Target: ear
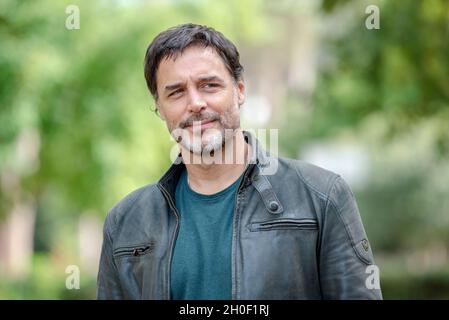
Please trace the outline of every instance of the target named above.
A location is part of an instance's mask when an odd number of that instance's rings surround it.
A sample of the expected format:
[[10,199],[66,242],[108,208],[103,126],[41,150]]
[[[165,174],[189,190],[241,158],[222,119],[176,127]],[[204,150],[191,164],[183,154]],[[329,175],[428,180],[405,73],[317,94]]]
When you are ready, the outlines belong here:
[[245,85],[243,79],[242,79],[237,82],[238,103],[240,107],[245,101]]
[[166,119],[165,115],[162,108],[161,107],[158,97],[155,101],[157,113],[161,119],[165,121]]

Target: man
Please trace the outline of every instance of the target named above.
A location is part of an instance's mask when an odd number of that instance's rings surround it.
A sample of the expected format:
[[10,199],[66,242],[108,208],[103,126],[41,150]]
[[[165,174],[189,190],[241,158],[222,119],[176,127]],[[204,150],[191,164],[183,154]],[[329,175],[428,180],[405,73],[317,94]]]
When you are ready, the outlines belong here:
[[106,219],[98,282],[97,297],[104,299],[381,299],[380,288],[371,282],[368,267],[375,263],[352,192],[340,176],[307,163],[266,154],[254,136],[240,129],[240,108],[245,99],[245,86],[237,48],[220,33],[206,26],[184,24],[167,30],[159,34],[148,47],[145,58],[145,77],[161,118],[165,121],[180,150],[179,157],[159,181],[134,191],[112,208]]

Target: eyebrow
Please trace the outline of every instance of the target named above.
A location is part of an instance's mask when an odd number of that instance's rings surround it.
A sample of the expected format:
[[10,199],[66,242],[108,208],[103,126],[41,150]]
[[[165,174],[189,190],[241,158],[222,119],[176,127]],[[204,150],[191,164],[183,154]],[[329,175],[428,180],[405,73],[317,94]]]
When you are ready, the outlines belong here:
[[165,92],[170,91],[171,91],[178,88],[182,86],[182,83],[181,82],[177,82],[179,83],[175,83],[170,85],[165,86],[164,90]]
[[204,82],[209,82],[214,81],[222,83],[224,83],[224,80],[217,76],[213,75],[214,76],[207,76],[201,77],[200,76],[199,81]]
[[[200,77],[197,79],[201,82],[207,82],[214,81],[222,83],[224,83],[224,80],[217,76],[213,75],[214,76],[208,76]],[[182,82],[179,82],[165,86],[164,91],[167,92],[177,89],[183,86],[183,84]]]

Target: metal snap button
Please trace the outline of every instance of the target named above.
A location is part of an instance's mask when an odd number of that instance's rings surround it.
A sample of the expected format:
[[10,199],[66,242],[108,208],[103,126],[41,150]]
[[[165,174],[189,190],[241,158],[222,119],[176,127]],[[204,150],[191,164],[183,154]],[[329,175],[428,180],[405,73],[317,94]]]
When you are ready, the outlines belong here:
[[369,243],[368,243],[367,239],[363,239],[362,242],[362,246],[365,251],[368,251],[369,247]]
[[277,211],[279,207],[279,204],[275,201],[271,201],[269,205],[269,208],[273,211]]

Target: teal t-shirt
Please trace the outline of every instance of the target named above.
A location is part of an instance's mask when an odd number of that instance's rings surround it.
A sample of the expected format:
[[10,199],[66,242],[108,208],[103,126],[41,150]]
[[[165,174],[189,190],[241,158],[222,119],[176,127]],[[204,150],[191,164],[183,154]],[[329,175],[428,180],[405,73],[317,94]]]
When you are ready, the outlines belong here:
[[171,297],[178,300],[215,299],[232,299],[231,266],[232,238],[232,226],[235,203],[236,192],[241,180],[242,176],[226,189],[211,195],[206,195],[195,192],[189,186],[187,180],[187,171],[184,170],[177,185],[175,196],[176,205],[180,214],[180,223],[174,250],[171,268]]

